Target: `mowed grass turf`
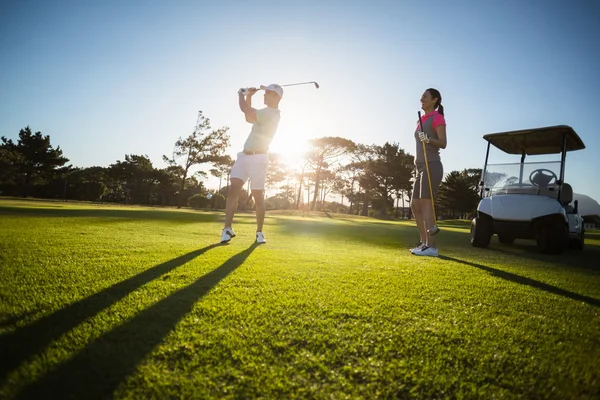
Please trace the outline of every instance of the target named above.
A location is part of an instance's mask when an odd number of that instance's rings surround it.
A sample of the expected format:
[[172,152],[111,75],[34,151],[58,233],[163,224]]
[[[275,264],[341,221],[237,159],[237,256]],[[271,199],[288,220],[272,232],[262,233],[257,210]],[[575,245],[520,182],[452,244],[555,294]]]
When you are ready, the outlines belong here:
[[496,237],[488,250],[470,247],[467,224],[458,220],[439,224],[440,258],[417,258],[406,250],[415,244],[416,230],[412,222],[389,222],[332,215],[268,213],[265,228],[267,245],[254,246],[254,214],[236,215],[236,237],[227,245],[219,245],[223,213],[10,200],[0,200],[0,398],[68,399],[125,398],[133,399],[214,398],[519,398],[590,399],[600,397],[600,233],[589,233],[585,251],[553,256],[539,255],[533,242],[522,241],[512,246],[498,245]]

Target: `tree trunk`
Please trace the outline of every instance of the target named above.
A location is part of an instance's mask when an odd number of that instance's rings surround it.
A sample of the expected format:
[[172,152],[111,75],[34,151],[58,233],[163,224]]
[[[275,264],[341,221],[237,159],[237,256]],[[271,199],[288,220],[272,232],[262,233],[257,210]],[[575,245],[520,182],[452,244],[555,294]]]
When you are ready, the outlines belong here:
[[177,205],[179,209],[181,206],[181,202],[184,194],[185,182],[187,177],[188,169],[185,169],[184,172],[181,182],[180,187],[179,195],[177,201]]
[[405,217],[405,195],[403,190],[402,193],[402,207],[403,205],[402,212],[402,219],[406,218]]
[[302,172],[300,172],[300,178],[298,181],[298,197],[296,197],[296,211],[300,206],[300,199],[302,195],[302,184],[304,181],[304,167],[302,167]]
[[64,201],[68,200],[66,198],[67,187],[68,183],[68,178],[65,177],[65,180],[63,190],[63,199]]
[[30,185],[31,177],[31,173],[29,172],[28,171],[25,175],[25,179],[24,184],[22,188],[22,197],[27,198],[29,194]]
[[315,189],[313,198],[311,206],[311,210],[314,211],[315,211],[315,207],[317,198],[319,192],[320,176],[320,167],[316,170],[315,175]]
[[388,193],[387,188],[382,195],[382,202],[380,208],[380,214],[382,217],[387,215],[387,207]]
[[363,197],[364,197],[363,205],[362,207],[362,211],[361,215],[364,216],[368,216],[368,207],[369,203],[368,198],[368,194],[369,193],[365,192]]
[[303,169],[300,176],[298,193],[297,197],[296,206],[296,210],[298,210],[302,193],[302,187],[304,176],[303,177],[304,171],[304,169]]

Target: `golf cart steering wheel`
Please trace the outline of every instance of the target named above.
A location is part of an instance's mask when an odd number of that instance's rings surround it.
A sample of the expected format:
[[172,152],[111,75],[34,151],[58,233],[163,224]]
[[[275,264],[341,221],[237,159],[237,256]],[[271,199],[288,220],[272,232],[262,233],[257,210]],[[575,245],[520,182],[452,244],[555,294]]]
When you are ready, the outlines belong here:
[[[529,177],[529,181],[535,186],[540,187],[547,186],[553,179],[555,183],[558,179],[557,175],[552,171],[548,169],[537,169],[532,171]],[[550,175],[543,173],[548,171]]]

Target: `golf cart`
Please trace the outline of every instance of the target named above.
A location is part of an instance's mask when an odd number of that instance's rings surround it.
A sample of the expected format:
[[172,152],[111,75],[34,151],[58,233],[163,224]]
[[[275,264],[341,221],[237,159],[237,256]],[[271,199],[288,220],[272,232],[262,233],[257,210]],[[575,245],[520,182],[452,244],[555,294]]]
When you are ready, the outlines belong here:
[[[539,248],[543,253],[562,254],[568,247],[582,249],[584,244],[584,234],[583,219],[579,214],[577,200],[573,204],[573,188],[564,181],[566,153],[583,149],[586,147],[575,131],[570,126],[560,125],[533,129],[487,134],[482,137],[488,142],[484,167],[480,184],[480,201],[478,205],[476,218],[471,221],[470,239],[472,246],[484,248],[490,244],[492,236],[496,234],[500,243],[511,244],[517,239],[535,239]],[[491,145],[511,155],[521,155],[520,163],[500,164],[487,164]],[[561,154],[561,161],[539,162],[525,162],[525,156]]]

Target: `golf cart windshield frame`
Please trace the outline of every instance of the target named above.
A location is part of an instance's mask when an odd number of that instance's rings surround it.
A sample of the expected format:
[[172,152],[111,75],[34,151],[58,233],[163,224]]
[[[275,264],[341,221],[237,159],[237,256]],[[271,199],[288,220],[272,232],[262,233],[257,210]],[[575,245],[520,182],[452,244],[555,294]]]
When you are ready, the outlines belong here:
[[486,173],[488,162],[490,147],[492,145],[508,154],[521,154],[521,163],[520,180],[522,180],[525,159],[527,155],[538,155],[561,154],[561,160],[559,181],[555,182],[559,185],[559,197],[564,179],[566,153],[570,151],[575,151],[585,149],[583,142],[571,126],[563,125],[544,127],[540,128],[487,134],[482,137],[488,142],[484,167],[481,178],[480,185],[480,196],[483,197],[485,188],[484,178]]

